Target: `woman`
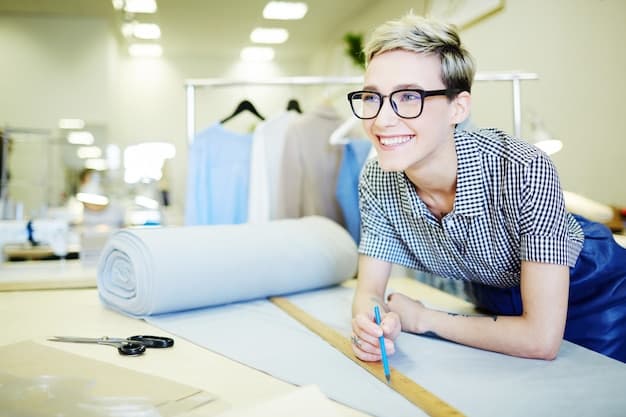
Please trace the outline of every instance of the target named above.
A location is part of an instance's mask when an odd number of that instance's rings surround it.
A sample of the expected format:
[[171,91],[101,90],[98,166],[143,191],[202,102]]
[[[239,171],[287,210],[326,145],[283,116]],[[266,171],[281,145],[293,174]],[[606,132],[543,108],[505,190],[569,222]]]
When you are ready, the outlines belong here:
[[[367,65],[363,90],[348,94],[353,113],[362,120],[379,157],[364,168],[359,188],[362,221],[358,281],[353,303],[353,350],[358,358],[367,361],[380,360],[378,337],[384,333],[387,353],[394,354],[394,340],[401,331],[433,335],[466,345],[521,357],[555,359],[563,338],[626,362],[626,251],[615,243],[608,229],[566,212],[557,172],[549,157],[534,147],[493,128],[467,132],[454,129],[470,115],[472,81],[475,73],[473,61],[453,27],[412,15],[382,25],[373,34],[365,49]],[[486,316],[459,316],[426,308],[422,303],[397,293],[383,299],[393,263],[467,282],[470,295],[477,306],[491,314]],[[375,325],[371,308],[376,303],[385,309],[381,326]]]

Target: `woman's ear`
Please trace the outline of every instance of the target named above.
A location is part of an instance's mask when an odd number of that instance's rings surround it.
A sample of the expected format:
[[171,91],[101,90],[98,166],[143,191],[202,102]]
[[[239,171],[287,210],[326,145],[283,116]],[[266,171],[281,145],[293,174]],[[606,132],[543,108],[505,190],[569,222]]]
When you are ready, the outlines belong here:
[[454,98],[452,102],[452,117],[451,124],[458,124],[462,122],[468,118],[470,114],[471,104],[471,95],[468,91],[463,91]]

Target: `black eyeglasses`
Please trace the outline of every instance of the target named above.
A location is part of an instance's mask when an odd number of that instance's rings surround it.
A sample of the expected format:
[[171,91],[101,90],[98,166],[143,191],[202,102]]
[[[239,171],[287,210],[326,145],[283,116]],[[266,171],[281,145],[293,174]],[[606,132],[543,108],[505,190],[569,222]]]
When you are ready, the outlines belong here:
[[451,97],[461,91],[457,89],[426,90],[416,89],[403,89],[392,92],[388,96],[372,91],[356,91],[348,93],[347,97],[354,115],[360,119],[372,119],[377,117],[383,105],[384,98],[388,97],[393,110],[400,118],[411,119],[419,117],[423,110],[425,98],[431,96],[438,96],[443,95]]

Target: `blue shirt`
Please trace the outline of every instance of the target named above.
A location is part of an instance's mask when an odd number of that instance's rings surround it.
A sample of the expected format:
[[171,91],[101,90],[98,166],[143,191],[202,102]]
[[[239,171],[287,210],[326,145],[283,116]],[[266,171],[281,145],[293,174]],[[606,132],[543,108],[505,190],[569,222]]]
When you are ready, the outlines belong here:
[[189,159],[185,214],[185,225],[220,224],[235,224],[247,222],[250,163],[250,158],[252,139],[252,134],[241,134],[227,130],[220,124],[214,124],[197,135],[194,140],[189,150]]

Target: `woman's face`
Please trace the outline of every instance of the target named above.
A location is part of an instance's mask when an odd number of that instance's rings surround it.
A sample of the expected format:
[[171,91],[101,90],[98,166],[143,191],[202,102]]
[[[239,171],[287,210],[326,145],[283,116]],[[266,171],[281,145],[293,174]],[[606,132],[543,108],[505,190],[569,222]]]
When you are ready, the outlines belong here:
[[457,122],[455,116],[458,109],[444,95],[424,98],[422,114],[416,119],[405,119],[398,116],[393,110],[389,102],[388,95],[397,90],[411,88],[426,90],[446,89],[441,77],[441,63],[438,56],[399,50],[392,50],[376,56],[370,61],[366,71],[364,90],[374,91],[386,96],[377,118],[363,121],[365,130],[377,151],[379,164],[384,171],[405,171],[411,168],[418,168],[437,158],[437,154],[454,148],[453,143],[454,126]]

